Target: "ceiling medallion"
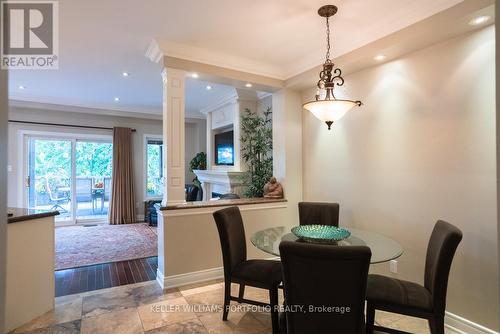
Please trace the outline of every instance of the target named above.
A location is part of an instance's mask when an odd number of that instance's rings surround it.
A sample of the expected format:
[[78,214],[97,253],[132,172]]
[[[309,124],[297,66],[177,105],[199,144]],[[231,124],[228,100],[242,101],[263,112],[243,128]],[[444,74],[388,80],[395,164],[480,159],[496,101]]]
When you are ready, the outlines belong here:
[[[342,86],[344,83],[340,68],[336,68],[330,57],[330,35],[329,18],[337,12],[338,8],[333,5],[328,5],[321,7],[318,11],[319,16],[326,18],[327,38],[327,44],[326,59],[322,70],[319,74],[319,80],[317,83],[318,90],[314,101],[307,102],[302,107],[311,112],[318,119],[325,122],[330,130],[333,123],[341,118],[351,109],[356,106],[361,106],[362,102],[353,100],[337,99],[334,95],[333,91],[335,86]],[[324,97],[321,99],[321,92],[324,92]]]

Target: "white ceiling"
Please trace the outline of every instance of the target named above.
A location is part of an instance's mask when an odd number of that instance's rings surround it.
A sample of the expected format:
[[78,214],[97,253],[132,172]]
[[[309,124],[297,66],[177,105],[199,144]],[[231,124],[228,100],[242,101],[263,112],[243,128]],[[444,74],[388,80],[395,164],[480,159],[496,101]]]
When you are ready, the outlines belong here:
[[[283,79],[287,78],[323,62],[325,43],[325,23],[316,13],[318,8],[325,4],[325,0],[213,0],[209,1],[191,0],[150,0],[142,2],[129,0],[60,0],[60,69],[52,71],[31,71],[19,70],[10,72],[10,99],[144,113],[161,114],[162,96],[160,67],[143,56],[152,39],[159,42],[164,52],[169,55]],[[332,21],[333,55],[340,56],[446,9],[463,0],[335,0],[339,12]],[[206,91],[205,83],[188,80],[186,108],[189,116],[212,99],[226,94],[228,87],[212,84],[214,90]],[[131,75],[125,78],[120,74],[125,70]],[[24,90],[18,89],[20,85],[26,86]],[[115,102],[114,97],[119,97],[121,101]]]
[[[235,96],[236,92],[235,88],[226,85],[211,83],[191,78],[187,78],[186,83],[186,88],[185,113],[190,117],[206,117],[198,111],[209,106],[213,106],[219,102],[226,99],[231,96]],[[207,86],[211,86],[211,90],[207,90]]]

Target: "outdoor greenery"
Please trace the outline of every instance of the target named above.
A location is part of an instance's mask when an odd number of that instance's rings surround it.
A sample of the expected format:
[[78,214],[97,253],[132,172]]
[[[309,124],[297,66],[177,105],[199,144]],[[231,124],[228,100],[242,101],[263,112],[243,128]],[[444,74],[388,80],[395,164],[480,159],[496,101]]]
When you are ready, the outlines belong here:
[[113,151],[111,143],[93,142],[76,142],[76,176],[99,177],[112,177],[112,159]]
[[[72,142],[68,140],[44,140],[36,139],[32,141],[32,160],[35,178],[37,179],[35,186],[37,193],[43,193],[47,192],[45,180],[39,179],[47,177],[51,185],[54,189],[58,186],[68,186],[71,178],[71,150]],[[78,141],[76,144],[76,177],[112,177],[112,144],[100,142],[88,142]]]
[[147,191],[148,196],[160,196],[163,194],[162,175],[162,145],[160,141],[153,143],[148,143],[147,148],[147,186],[146,184]]
[[245,109],[245,111],[241,118],[241,155],[244,161],[247,165],[249,169],[245,176],[245,183],[248,185],[244,193],[245,197],[262,197],[264,186],[272,176],[273,169],[272,146],[272,114],[271,107],[264,111],[262,116],[253,112],[249,109]]

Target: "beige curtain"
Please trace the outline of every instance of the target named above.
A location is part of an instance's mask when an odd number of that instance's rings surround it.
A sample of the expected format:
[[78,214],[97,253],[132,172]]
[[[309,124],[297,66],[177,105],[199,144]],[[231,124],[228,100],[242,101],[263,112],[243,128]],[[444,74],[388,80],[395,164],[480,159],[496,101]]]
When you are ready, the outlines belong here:
[[135,222],[136,219],[133,171],[132,142],[132,130],[129,128],[123,128],[115,127],[113,130],[113,161],[112,184],[110,211],[110,224],[126,224]]

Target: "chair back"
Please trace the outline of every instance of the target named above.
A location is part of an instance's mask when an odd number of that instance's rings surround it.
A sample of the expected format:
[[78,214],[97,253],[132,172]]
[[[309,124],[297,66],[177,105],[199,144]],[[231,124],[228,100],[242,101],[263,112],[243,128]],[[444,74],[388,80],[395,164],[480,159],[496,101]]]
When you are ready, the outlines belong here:
[[298,204],[299,210],[299,221],[300,225],[315,225],[313,224],[323,225],[338,226],[339,216],[339,204],[337,203],[306,202],[301,202]]
[[54,195],[50,186],[50,184],[48,176],[46,176],[42,178],[46,179],[45,180],[45,185],[47,192],[49,196],[50,201],[55,201],[56,199]]
[[189,184],[191,185],[187,185],[187,188],[186,201],[190,202],[195,201],[197,200],[199,188],[195,185],[193,184]]
[[[302,333],[331,333],[354,334],[363,333],[365,326],[364,310],[366,293],[367,279],[371,255],[370,249],[365,246],[341,246],[313,244],[299,242],[283,241],[280,245],[280,252],[283,269],[283,276],[285,299],[285,306],[292,307],[296,305],[302,306],[306,312],[286,312],[287,334]],[[317,307],[312,313],[310,307]],[[326,311],[323,306],[332,308]]]
[[428,244],[426,259],[424,284],[431,294],[433,299],[433,304],[435,311],[444,315],[446,304],[446,297],[449,274],[453,258],[456,250],[462,238],[462,232],[454,226],[440,219],[435,225]]
[[216,211],[213,214],[217,227],[220,239],[223,258],[224,274],[226,279],[229,279],[234,268],[240,263],[247,260],[246,240],[243,222],[239,208],[235,206]]

